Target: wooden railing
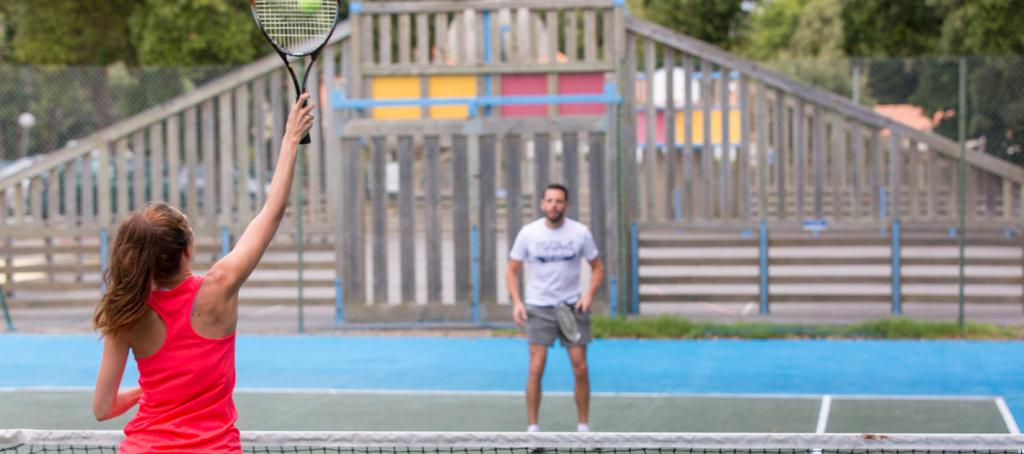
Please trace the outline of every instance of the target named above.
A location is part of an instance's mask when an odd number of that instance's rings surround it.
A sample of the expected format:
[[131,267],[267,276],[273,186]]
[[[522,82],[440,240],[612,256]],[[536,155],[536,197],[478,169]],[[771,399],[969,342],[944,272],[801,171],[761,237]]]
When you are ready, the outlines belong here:
[[[809,86],[702,42],[634,18],[628,18],[624,75],[644,82],[625,84],[626,89],[638,87],[645,92],[625,95],[624,112],[643,112],[640,120],[623,131],[627,149],[639,149],[638,161],[628,160],[628,200],[639,201],[629,217],[640,222],[631,239],[631,304],[697,302],[754,304],[766,314],[773,303],[882,303],[890,306],[889,313],[902,314],[902,304],[957,302],[957,252],[956,245],[958,144],[936,134],[915,130],[834,94]],[[971,151],[967,156],[967,302],[974,304],[1020,304],[1024,302],[1020,238],[1023,169],[986,154]],[[682,105],[667,94],[663,105],[655,105],[655,83],[668,94],[678,90],[676,77],[655,77],[658,70],[667,75],[682,71]],[[806,219],[827,230],[817,233],[800,229]],[[657,138],[659,115],[663,118],[665,135]],[[676,115],[682,115],[682,132],[676,129]],[[704,143],[693,143],[698,133]]]
[[[512,1],[504,0],[352,2],[352,21],[341,24],[309,80],[322,108],[311,145],[302,149],[306,169],[296,181],[305,203],[291,208],[269,255],[242,293],[244,303],[294,302],[295,270],[304,267],[309,301],[342,304],[349,320],[505,318],[504,256],[518,227],[535,215],[537,193],[547,181],[561,180],[576,188],[571,215],[588,223],[598,239],[615,287],[606,298],[624,307],[632,282],[648,287],[686,276],[643,274],[661,263],[644,253],[674,243],[663,233],[695,228],[747,231],[763,220],[775,228],[814,218],[863,233],[866,248],[888,241],[872,233],[899,225],[947,226],[956,217],[958,144],[935,134],[914,130],[836,95],[796,81],[707,44],[632,17],[613,0]],[[5,287],[14,305],[95,303],[112,231],[120,219],[149,200],[165,200],[185,210],[197,235],[196,270],[206,270],[230,245],[264,201],[293,88],[277,56],[269,56],[181,97],[98,132],[0,181],[0,236]],[[431,98],[430,77],[481,77],[471,97],[489,97],[494,106],[510,97],[494,96],[490,86],[526,73],[548,81],[541,97],[558,98],[563,76],[584,74],[617,90],[616,99],[585,115],[563,115],[556,101],[535,101],[547,109],[533,118],[505,116],[485,103],[464,106],[466,118],[436,119],[426,103],[409,120],[376,120],[371,108],[329,108],[335,95],[360,101],[387,99],[382,81],[411,77],[418,98]],[[966,185],[969,223],[1001,231],[1020,226],[1024,170],[985,154],[970,152]],[[302,209],[304,257],[298,257],[297,207]],[[632,223],[640,224],[636,250],[627,243]],[[760,236],[743,234],[733,246],[746,248]],[[654,100],[656,84],[664,84],[665,100]]]
[[[5,290],[19,292],[12,304],[50,303],[50,299],[32,294],[56,289],[89,290],[74,297],[57,295],[53,303],[94,303],[98,297],[100,273],[113,229],[125,215],[150,200],[164,200],[182,209],[189,218],[200,246],[194,267],[204,269],[226,249],[262,205],[273,170],[294,88],[278,57],[268,56],[184,95],[90,135],[71,148],[56,151],[27,168],[0,181],[0,236],[3,242]],[[330,109],[321,109],[321,122],[313,128],[314,142],[303,149],[309,169],[305,183],[307,193],[305,225],[313,241],[322,241],[335,213],[325,195],[324,160],[332,159],[323,137],[333,135]],[[341,24],[310,77],[310,92],[322,94],[319,105],[328,105],[323,83],[334,83],[342,60],[340,49],[349,37],[348,24]],[[294,243],[295,222],[284,222],[277,243]]]
[[[640,167],[630,172],[640,205],[637,218],[648,221],[739,220],[758,219],[802,221],[809,218],[848,222],[870,222],[882,219],[932,220],[955,219],[958,144],[934,133],[912,129],[832,93],[799,82],[703,42],[644,21],[628,17],[624,74],[643,76],[644,84],[626,84],[626,89],[640,86],[645,92],[626,96],[626,111],[644,112],[643,120],[626,127],[627,144],[642,149]],[[967,201],[969,217],[1016,225],[1023,217],[1021,191],[1024,169],[978,151],[968,154]],[[654,103],[655,83],[661,83],[666,93],[678,92],[676,77],[655,77],[656,71],[683,72],[682,106],[668,95],[661,106]],[[658,116],[664,116],[664,136],[655,141]],[[694,117],[703,118],[703,131],[695,131]],[[683,131],[676,129],[676,116],[683,115]],[[694,134],[700,134],[704,143],[693,143]],[[646,140],[636,140],[641,129]],[[729,134],[738,129],[738,140]],[[696,83],[700,93],[691,93]]]

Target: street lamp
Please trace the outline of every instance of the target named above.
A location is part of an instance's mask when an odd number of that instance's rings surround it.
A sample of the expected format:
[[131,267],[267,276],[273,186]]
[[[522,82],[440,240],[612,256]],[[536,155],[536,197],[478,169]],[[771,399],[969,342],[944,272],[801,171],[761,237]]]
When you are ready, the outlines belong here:
[[26,157],[29,149],[29,130],[36,125],[36,117],[31,112],[24,112],[18,116],[18,123],[22,130],[20,145],[20,158]]

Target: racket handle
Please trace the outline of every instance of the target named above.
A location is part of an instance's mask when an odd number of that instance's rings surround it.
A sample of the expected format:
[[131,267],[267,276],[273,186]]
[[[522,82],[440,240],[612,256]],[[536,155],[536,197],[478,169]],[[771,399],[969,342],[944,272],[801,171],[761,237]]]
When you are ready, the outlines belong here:
[[310,144],[311,142],[311,138],[309,133],[307,133],[300,142],[300,144]]

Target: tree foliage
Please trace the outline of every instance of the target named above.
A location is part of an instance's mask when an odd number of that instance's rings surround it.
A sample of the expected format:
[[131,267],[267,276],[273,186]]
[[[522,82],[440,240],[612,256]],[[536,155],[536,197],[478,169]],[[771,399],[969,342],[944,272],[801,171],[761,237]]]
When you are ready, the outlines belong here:
[[741,42],[749,13],[743,8],[744,0],[643,0],[644,14],[648,19],[670,28],[727,49],[733,49]]
[[839,3],[828,0],[760,0],[753,12],[742,53],[792,76],[844,95],[849,93],[851,62],[861,66],[866,77],[862,102],[909,103],[922,107],[928,116],[941,118],[934,131],[952,138],[957,139],[957,58],[969,55],[967,128],[969,138],[984,138],[988,152],[1021,164],[1024,160],[1024,99],[1020,95],[1024,89],[1024,51],[1024,12],[1019,0],[845,0]]
[[11,18],[13,59],[22,63],[48,65],[105,65],[120,61],[135,64],[135,53],[131,42],[127,19],[136,9],[138,0],[75,1],[63,0],[7,0]]
[[143,7],[139,8],[128,20],[133,42],[137,47],[137,58],[140,64],[151,66],[233,64],[248,62],[266,53],[270,50],[253,23],[247,2],[223,0],[146,0]]

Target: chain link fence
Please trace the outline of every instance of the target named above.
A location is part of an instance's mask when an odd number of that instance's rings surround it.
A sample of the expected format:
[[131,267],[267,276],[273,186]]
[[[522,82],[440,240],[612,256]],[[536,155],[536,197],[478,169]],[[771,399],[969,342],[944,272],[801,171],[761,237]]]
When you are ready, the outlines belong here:
[[62,148],[103,128],[189,91],[232,70],[233,66],[137,68],[121,66],[101,67],[95,66],[45,67],[27,66],[0,66],[0,166]]
[[[885,115],[919,129],[931,131],[956,141],[958,137],[958,58],[868,59],[822,59],[775,60],[767,65],[786,74],[852,99]],[[967,139],[970,148],[984,151],[1018,165],[1024,164],[1024,56],[965,57],[967,65]]]

